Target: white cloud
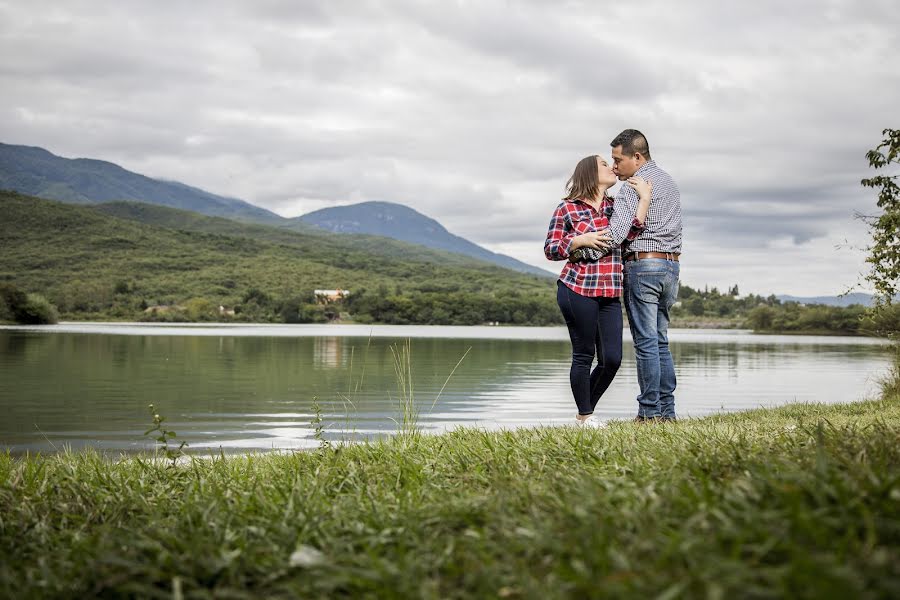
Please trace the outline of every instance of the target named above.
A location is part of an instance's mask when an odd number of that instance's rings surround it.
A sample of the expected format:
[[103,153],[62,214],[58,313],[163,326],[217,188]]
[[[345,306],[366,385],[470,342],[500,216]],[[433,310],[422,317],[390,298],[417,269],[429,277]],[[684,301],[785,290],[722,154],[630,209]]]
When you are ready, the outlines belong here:
[[0,134],[3,142],[37,145],[64,156],[101,158],[152,176],[177,180],[293,216],[331,205],[368,200],[399,201],[441,221],[452,233],[545,267],[541,248],[546,225],[572,167],[583,155],[609,152],[608,142],[623,128],[636,127],[648,134],[655,159],[675,177],[682,191],[686,225],[684,278],[690,285],[732,285],[757,293],[829,294],[843,291],[865,267],[863,253],[834,248],[843,235],[855,246],[866,245],[866,232],[852,214],[874,211],[874,194],[857,184],[867,173],[864,152],[878,143],[900,104],[900,75],[895,67],[900,7],[888,0],[727,3],[699,0],[607,6],[580,2],[289,2],[112,3],[83,0],[76,2],[0,2]]

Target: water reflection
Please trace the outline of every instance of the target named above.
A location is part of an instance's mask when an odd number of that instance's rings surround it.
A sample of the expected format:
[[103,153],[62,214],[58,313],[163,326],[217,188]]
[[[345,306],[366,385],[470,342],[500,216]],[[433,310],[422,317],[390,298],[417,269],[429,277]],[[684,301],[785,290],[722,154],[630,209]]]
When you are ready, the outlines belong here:
[[[0,443],[14,452],[51,451],[64,445],[119,451],[146,447],[142,432],[150,421],[146,407],[152,402],[168,419],[167,424],[196,451],[301,448],[313,446],[313,401],[321,406],[329,439],[356,439],[394,432],[399,413],[399,398],[391,346],[411,337],[413,388],[423,429],[438,431],[464,424],[488,428],[570,423],[575,411],[568,384],[569,345],[563,328],[424,328],[443,337],[421,337],[423,328],[329,328],[342,335],[311,335],[319,330],[264,327],[267,336],[248,336],[243,328],[172,328],[180,335],[160,335],[160,328],[99,326],[89,334],[80,323],[80,334],[57,329],[0,328],[0,404],[4,407]],[[875,378],[888,368],[889,356],[880,342],[857,338],[755,336],[742,332],[673,332],[671,347],[679,370],[678,409],[682,417],[801,401],[837,402],[860,399],[875,392]],[[597,410],[602,418],[629,418],[635,413],[637,389],[633,355],[628,342],[620,374]],[[465,352],[469,353],[448,382],[448,376]],[[366,334],[360,337],[343,335],[354,331]]]

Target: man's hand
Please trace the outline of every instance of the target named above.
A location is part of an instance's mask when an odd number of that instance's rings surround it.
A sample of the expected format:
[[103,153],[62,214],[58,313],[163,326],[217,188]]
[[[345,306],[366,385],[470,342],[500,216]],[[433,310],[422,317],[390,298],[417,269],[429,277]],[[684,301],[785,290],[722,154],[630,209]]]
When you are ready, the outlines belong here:
[[576,236],[572,239],[570,250],[576,249],[580,247],[590,247],[599,250],[604,250],[610,247],[612,238],[607,229],[599,231],[590,232]]

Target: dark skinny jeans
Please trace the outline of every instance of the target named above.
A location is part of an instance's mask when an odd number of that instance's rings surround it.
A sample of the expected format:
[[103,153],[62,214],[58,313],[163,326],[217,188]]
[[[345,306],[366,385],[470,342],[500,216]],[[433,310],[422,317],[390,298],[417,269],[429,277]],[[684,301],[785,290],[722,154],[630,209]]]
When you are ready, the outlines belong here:
[[[558,280],[557,301],[567,325],[572,345],[572,363],[570,371],[570,381],[573,394],[580,415],[592,414],[600,398],[610,385],[621,363],[623,324],[620,298],[593,297],[581,296]],[[598,366],[591,373],[591,367],[595,354],[598,358]]]

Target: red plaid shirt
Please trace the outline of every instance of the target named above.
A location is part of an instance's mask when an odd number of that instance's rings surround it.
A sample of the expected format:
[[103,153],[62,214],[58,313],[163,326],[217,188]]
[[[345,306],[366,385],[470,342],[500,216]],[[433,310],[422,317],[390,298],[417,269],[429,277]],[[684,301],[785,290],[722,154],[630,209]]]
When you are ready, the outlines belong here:
[[[575,236],[592,231],[600,231],[609,227],[609,220],[613,207],[613,198],[603,197],[600,213],[581,199],[567,200],[560,203],[552,217],[544,247],[546,258],[556,261],[568,259],[572,240]],[[574,263],[567,261],[558,279],[578,294],[589,297],[619,297],[622,293],[622,256],[621,247],[617,246],[599,260]],[[644,229],[643,224],[633,217],[631,228],[627,236],[627,241],[636,238]]]

